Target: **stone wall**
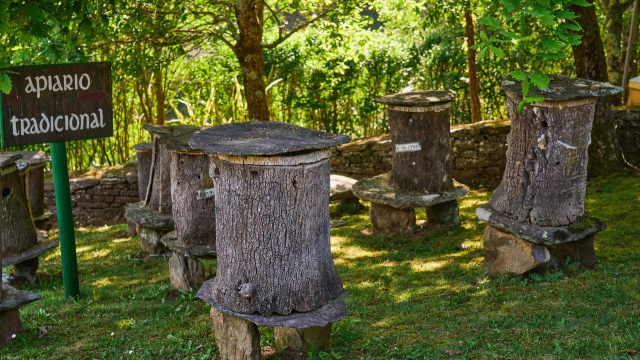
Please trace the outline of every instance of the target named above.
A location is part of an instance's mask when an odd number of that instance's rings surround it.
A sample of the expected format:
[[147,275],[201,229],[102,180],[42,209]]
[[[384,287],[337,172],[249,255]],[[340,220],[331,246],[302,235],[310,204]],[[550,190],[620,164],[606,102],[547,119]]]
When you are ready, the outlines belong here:
[[640,110],[615,110],[612,112],[616,127],[616,133],[625,158],[630,164],[640,167]]
[[[509,122],[483,122],[474,124],[455,126],[451,128],[451,138],[453,157],[453,175],[456,180],[473,188],[495,188],[501,181],[506,159],[506,140],[510,129]],[[340,147],[335,151],[331,161],[331,172],[359,179],[378,175],[390,171],[393,159],[391,141],[388,134],[379,136],[360,139]]]
[[[121,176],[107,175],[98,179],[88,178],[78,178],[70,180],[72,204],[75,223],[81,226],[99,226],[126,223],[124,204],[140,201],[138,196],[137,173],[129,173]],[[52,222],[57,222],[54,192],[52,183],[45,183],[45,203],[52,216]]]

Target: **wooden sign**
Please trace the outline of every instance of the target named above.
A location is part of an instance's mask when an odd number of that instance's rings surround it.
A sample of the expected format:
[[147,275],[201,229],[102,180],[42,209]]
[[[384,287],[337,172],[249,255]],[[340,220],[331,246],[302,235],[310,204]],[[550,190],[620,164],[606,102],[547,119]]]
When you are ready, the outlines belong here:
[[108,137],[113,135],[112,87],[110,63],[89,63],[87,64],[77,64],[17,67],[3,69],[11,78],[13,85],[12,91],[8,94],[1,94],[0,130],[3,147],[20,145],[65,142],[63,141]]

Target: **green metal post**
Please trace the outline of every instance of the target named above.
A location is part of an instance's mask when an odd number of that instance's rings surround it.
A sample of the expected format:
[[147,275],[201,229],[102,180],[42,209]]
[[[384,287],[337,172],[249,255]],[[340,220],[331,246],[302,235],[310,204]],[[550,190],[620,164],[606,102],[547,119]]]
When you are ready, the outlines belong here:
[[50,144],[54,185],[60,241],[60,246],[62,261],[62,274],[66,298],[77,298],[79,295],[79,286],[74,223],[71,200],[66,146],[64,142]]

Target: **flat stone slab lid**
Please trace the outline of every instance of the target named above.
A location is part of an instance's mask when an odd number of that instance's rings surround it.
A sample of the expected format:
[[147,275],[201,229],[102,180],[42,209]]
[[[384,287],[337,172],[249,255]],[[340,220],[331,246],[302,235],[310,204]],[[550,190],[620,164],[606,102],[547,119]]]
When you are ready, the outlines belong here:
[[40,300],[42,298],[41,295],[31,292],[18,290],[8,285],[2,285],[0,280],[0,286],[2,286],[2,296],[0,299],[0,312],[17,309],[26,305],[34,301]]
[[190,125],[179,125],[171,126],[148,124],[143,124],[143,128],[159,138],[160,142],[166,145],[169,150],[186,151],[192,150],[189,146],[189,141],[195,132],[202,129],[202,128]]
[[[606,83],[577,78],[572,78],[561,75],[550,75],[549,89],[534,89],[530,92],[530,96],[543,96],[546,101],[563,101],[588,98],[592,98],[617,94],[622,91],[622,88]],[[507,92],[512,93],[518,96],[522,95],[522,83],[518,80],[509,75],[501,82],[501,88]]]
[[172,231],[175,227],[172,214],[164,214],[145,207],[143,201],[137,203],[133,203],[125,205],[125,218],[139,226],[159,230]]
[[218,311],[224,314],[239,317],[261,326],[281,326],[299,329],[303,329],[313,327],[322,327],[330,323],[334,323],[346,317],[348,313],[345,300],[349,294],[348,291],[343,289],[336,297],[318,309],[309,312],[301,313],[293,313],[285,316],[276,314],[269,316],[265,316],[258,314],[250,314],[250,315],[234,312],[215,303],[212,297],[211,297],[214,279],[205,282],[199,290],[197,296],[214,307]]
[[210,154],[216,154],[240,156],[267,156],[280,155],[311,150],[317,150],[329,148],[350,142],[349,136],[323,132],[301,127],[291,124],[279,122],[259,121],[257,122],[227,124],[199,131],[194,135],[189,143],[193,149],[201,149]]
[[376,98],[375,101],[382,104],[397,106],[414,106],[418,107],[435,105],[453,101],[455,93],[449,90],[430,90],[424,91],[407,92],[384,96]]
[[361,200],[369,201],[376,204],[380,204],[399,209],[411,209],[425,207],[429,207],[440,203],[452,201],[465,195],[468,191],[467,187],[454,181],[454,188],[449,191],[438,193],[416,193],[396,189],[389,184],[389,179],[390,175],[387,173],[371,178],[362,179],[355,184],[352,188],[353,193]]
[[153,143],[151,142],[145,142],[133,146],[134,150],[139,151],[151,151],[153,148]]
[[45,152],[41,151],[15,151],[11,152],[7,152],[2,155],[12,156],[13,155],[21,155],[21,158],[16,161],[19,169],[21,171],[30,166],[40,165],[51,161],[51,157],[47,156]]
[[487,203],[476,208],[476,214],[479,220],[488,224],[498,229],[516,236],[533,243],[540,244],[556,245],[561,244],[579,241],[606,229],[606,223],[596,219],[587,220],[583,219],[569,226],[549,227],[541,227],[518,222],[495,210]]
[[177,236],[176,231],[174,230],[164,235],[160,240],[168,249],[179,254],[192,258],[205,258],[212,259],[217,257],[215,243],[215,239],[213,239],[213,244],[209,245],[204,245],[198,244],[190,245],[179,242]]
[[58,242],[54,240],[50,240],[42,236],[38,235],[38,242],[34,246],[19,254],[11,255],[6,255],[4,258],[0,259],[2,268],[3,267],[11,266],[32,259],[37,258],[45,253],[50,250],[59,246]]
[[0,153],[0,169],[2,169],[10,166],[15,164],[17,160],[21,159],[22,155],[18,154],[4,153]]

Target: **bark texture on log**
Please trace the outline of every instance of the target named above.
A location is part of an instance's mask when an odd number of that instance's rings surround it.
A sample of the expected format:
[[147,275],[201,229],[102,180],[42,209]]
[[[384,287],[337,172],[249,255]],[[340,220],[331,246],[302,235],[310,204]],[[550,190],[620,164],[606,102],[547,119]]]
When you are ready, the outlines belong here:
[[507,163],[502,182],[490,198],[492,208],[518,221],[538,226],[559,226],[571,224],[584,214],[584,199],[586,188],[588,157],[588,149],[596,99],[565,102],[547,102],[540,104],[526,106],[522,114],[518,114],[516,107],[520,100],[517,96],[509,95],[506,102],[509,115],[511,119],[511,131],[508,138]]
[[425,208],[426,216],[428,222],[433,224],[452,225],[460,225],[459,206],[457,200],[441,203]]
[[171,174],[170,170],[171,166],[171,152],[163,142],[158,141],[156,145],[156,150],[153,155],[155,159],[150,181],[151,185],[149,190],[151,194],[147,195],[149,199],[147,207],[161,213],[168,214],[172,214],[171,181]]
[[[451,149],[450,142],[450,110],[448,106],[436,105],[431,111],[417,112],[399,111],[390,106],[389,119],[391,138],[394,148],[394,158],[390,181],[392,185],[398,189],[417,192],[440,192],[450,190],[453,186]],[[409,144],[419,143],[419,150],[414,150],[416,146],[411,147]]]
[[241,318],[221,313],[212,307],[210,313],[212,327],[219,350],[221,360],[257,360],[261,359],[260,336],[257,325]]
[[209,156],[203,153],[191,152],[175,152],[171,153],[171,175],[172,211],[178,242],[191,245],[210,245],[215,246],[215,219],[210,215],[215,213],[215,202],[213,194],[207,194],[205,190],[213,191],[213,180],[209,174]]
[[212,294],[216,303],[235,312],[249,314],[257,312],[263,315],[279,314],[288,315],[293,311],[306,312],[317,309],[337,296],[344,289],[331,258],[329,208],[329,160],[294,166],[266,166],[239,164],[213,158],[211,176],[220,175],[215,185],[218,266]]
[[138,188],[139,196],[141,201],[145,199],[150,179],[151,165],[153,153],[151,149],[142,149],[137,151],[137,158],[138,180]]
[[17,255],[35,246],[37,242],[37,233],[30,214],[29,205],[20,176],[16,167],[15,171],[7,170],[0,176],[0,195],[3,199],[2,204],[1,222],[2,242],[4,248],[3,252],[5,256]]
[[29,180],[27,185],[29,189],[28,191],[30,203],[31,211],[34,218],[37,218],[45,214],[44,193],[44,166],[33,166],[29,171],[28,179]]

